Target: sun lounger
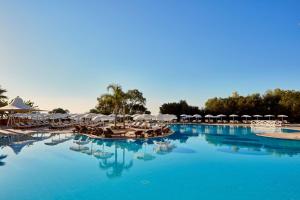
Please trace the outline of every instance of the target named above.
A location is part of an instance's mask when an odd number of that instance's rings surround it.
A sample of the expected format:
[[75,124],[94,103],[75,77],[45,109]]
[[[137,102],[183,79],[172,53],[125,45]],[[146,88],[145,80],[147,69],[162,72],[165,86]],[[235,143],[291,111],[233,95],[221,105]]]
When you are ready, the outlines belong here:
[[143,137],[143,133],[145,133],[141,130],[137,130],[139,131],[135,131],[134,133],[136,137]]
[[108,138],[111,138],[112,137],[114,133],[110,128],[106,128],[105,130],[104,128],[104,136]]
[[158,136],[162,135],[162,130],[163,129],[159,128],[154,130],[154,134]]

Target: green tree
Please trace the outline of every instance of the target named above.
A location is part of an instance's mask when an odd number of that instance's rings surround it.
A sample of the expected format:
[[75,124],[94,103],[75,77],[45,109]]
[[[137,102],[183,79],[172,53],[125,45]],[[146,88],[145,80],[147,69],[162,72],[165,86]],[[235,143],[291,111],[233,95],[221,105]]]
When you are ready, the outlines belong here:
[[132,115],[135,114],[140,114],[144,113],[147,114],[149,112],[145,106],[143,105],[135,104],[134,106],[133,104],[131,111],[129,112],[128,110],[128,113]]
[[178,103],[175,102],[171,103],[167,103],[163,104],[160,108],[160,113],[163,114],[172,114],[176,115],[178,119],[180,119],[180,115],[183,114],[193,115],[196,114],[203,114],[203,111],[200,110],[199,107],[193,106],[188,105],[186,101],[182,100]]
[[125,108],[126,104],[127,96],[123,91],[121,86],[117,84],[110,84],[107,88],[108,92],[111,92],[102,96],[106,99],[106,101],[110,102],[113,109],[113,114],[115,114],[115,119],[114,122],[116,127],[117,119],[117,115],[123,113],[125,116]]
[[[116,84],[112,84],[107,87],[108,93],[106,94],[101,95],[97,100],[98,102],[95,108],[90,110],[90,112],[96,113],[107,114],[105,115],[111,114],[115,114],[115,116],[118,114],[122,114],[124,117],[126,113],[127,114],[143,113],[147,111],[145,107],[146,100],[143,96],[143,93],[136,89],[129,90],[126,92],[123,91],[121,86]],[[115,119],[115,126],[116,124],[116,117]],[[123,119],[124,125],[125,127],[125,122]]]
[[233,95],[226,98],[216,98],[208,99],[205,105],[205,111],[214,114],[218,114],[222,113],[228,115],[235,113],[239,115],[247,114],[252,115],[257,114],[264,115],[269,114],[276,115],[283,114],[289,116],[289,120],[293,122],[300,121],[300,91],[275,89],[266,91],[263,95],[257,93],[245,96],[240,96],[238,93],[234,92]]
[[110,95],[104,94],[97,98],[97,101],[98,103],[95,109],[90,110],[95,113],[99,113],[107,115],[112,114],[114,110],[114,107],[112,99]]
[[69,110],[61,108],[56,108],[51,111],[49,111],[49,114],[57,113],[64,114],[69,113]]
[[139,110],[143,110],[144,106],[145,106],[146,100],[143,96],[143,93],[141,92],[137,89],[132,89],[134,90],[128,90],[126,93],[127,99],[127,103],[128,109],[130,114],[135,114],[135,111],[141,109]]

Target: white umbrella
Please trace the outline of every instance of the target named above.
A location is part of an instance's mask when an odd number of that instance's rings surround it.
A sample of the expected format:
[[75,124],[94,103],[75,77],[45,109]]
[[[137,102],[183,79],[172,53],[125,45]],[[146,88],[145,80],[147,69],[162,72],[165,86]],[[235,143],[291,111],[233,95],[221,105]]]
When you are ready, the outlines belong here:
[[49,119],[55,120],[53,119],[58,119],[60,114],[58,113],[53,113],[49,115]]
[[189,119],[190,122],[190,119],[194,116],[189,115],[185,115],[187,116],[184,118]]
[[60,117],[62,118],[60,119],[65,119],[69,118],[69,114],[65,113],[63,115],[62,113]]
[[223,117],[226,117],[226,115],[222,114],[217,115],[218,118],[221,118],[221,121]]
[[240,117],[245,118],[251,118],[251,116],[249,115],[243,115]]
[[110,117],[119,117],[119,118],[123,117],[123,115],[117,114],[118,115],[114,114],[107,115]]
[[209,120],[210,123],[210,119],[213,118],[214,118],[214,116],[209,114],[204,116],[206,117],[204,118],[208,118]]
[[133,118],[140,115],[141,114],[135,114],[131,116]]
[[188,116],[185,114],[181,114],[180,117],[182,118],[186,118]]
[[168,114],[167,115],[167,119],[170,121],[177,120],[177,116],[176,115]]
[[72,119],[78,122],[82,119],[84,119],[82,117],[86,114],[73,114],[69,117]]
[[193,115],[194,118],[202,118],[202,116],[198,114]]
[[263,116],[270,119],[268,120],[272,119],[270,118],[275,116],[273,115],[269,115],[271,114]]
[[104,115],[101,119],[101,121],[110,121],[110,122],[115,120],[115,118],[111,116],[108,116]]
[[50,115],[49,114],[49,119],[65,119],[69,117],[69,115],[68,114],[54,113]]
[[136,116],[132,119],[136,121],[141,121],[146,120],[146,121],[150,120],[154,120],[157,118],[155,116],[148,114],[143,114]]
[[253,117],[255,117],[258,121],[258,118],[262,118],[264,116],[260,115],[253,115]]
[[97,115],[94,113],[88,113],[84,114],[82,117],[81,115],[81,119],[91,119],[95,116]]
[[235,114],[232,114],[228,116],[233,118],[233,120],[235,120],[235,117],[239,117],[239,116]]
[[44,118],[42,117],[44,116],[39,113],[30,113],[29,115],[28,113],[28,118],[32,120],[38,120],[42,118]]
[[156,120],[159,121],[166,121],[167,115],[163,114],[159,114],[156,116]]
[[155,120],[162,121],[171,121],[176,119],[177,121],[177,117],[175,115],[163,114],[158,114],[155,118],[157,119]]
[[50,116],[49,114],[45,113],[44,116],[44,120],[48,120]]
[[142,114],[140,114],[133,117],[134,122],[135,121],[139,121],[143,120]]
[[105,115],[100,114],[96,114],[98,115],[94,116],[91,120],[95,122],[99,122],[102,121]]
[[252,117],[249,115],[243,115],[240,117],[245,118],[246,118],[246,121],[249,117],[250,118]]
[[198,123],[198,119],[201,118],[202,118],[202,116],[198,114],[195,114],[191,117],[194,117],[197,121]]
[[277,117],[282,119],[283,122],[283,118],[288,118],[288,116],[286,115],[278,115]]

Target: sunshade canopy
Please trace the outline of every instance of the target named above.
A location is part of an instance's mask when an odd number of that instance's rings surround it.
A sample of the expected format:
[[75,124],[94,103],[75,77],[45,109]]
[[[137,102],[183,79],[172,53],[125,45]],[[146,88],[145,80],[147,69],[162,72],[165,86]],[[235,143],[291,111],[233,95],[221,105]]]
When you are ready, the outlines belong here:
[[249,115],[243,115],[240,117],[245,118],[251,118],[251,116]]
[[24,112],[37,111],[37,109],[35,109],[25,104],[23,100],[18,96],[19,97],[14,98],[9,104],[5,106],[0,108],[0,111],[17,112]]
[[283,118],[287,118],[289,116],[285,115],[278,115],[278,117]]

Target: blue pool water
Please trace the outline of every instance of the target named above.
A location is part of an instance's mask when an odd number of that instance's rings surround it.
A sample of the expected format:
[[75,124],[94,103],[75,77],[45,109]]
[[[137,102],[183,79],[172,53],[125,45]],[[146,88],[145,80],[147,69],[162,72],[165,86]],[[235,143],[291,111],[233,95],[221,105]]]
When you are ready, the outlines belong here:
[[[174,134],[165,139],[128,141],[96,140],[88,141],[84,138],[75,137],[75,141],[83,141],[81,145],[74,144],[74,139],[65,140],[55,145],[46,145],[46,143],[63,139],[65,135],[57,136],[37,135],[29,140],[12,144],[3,143],[0,153],[9,155],[0,162],[0,199],[45,200],[107,199],[123,200],[142,199],[171,199],[176,200],[183,199],[238,200],[242,199],[287,200],[300,200],[300,143],[295,141],[261,138],[256,136],[253,129],[240,127],[197,125],[173,125]],[[107,152],[98,158],[94,156],[95,152]]]

